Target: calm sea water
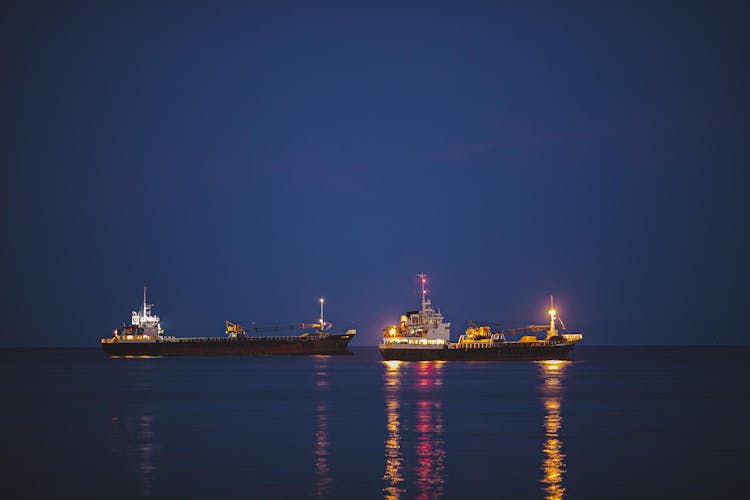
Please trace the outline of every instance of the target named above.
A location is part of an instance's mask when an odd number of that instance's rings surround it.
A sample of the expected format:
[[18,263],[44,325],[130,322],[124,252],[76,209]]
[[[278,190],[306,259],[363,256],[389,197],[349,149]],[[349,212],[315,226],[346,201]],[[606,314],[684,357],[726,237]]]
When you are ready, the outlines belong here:
[[2,489],[26,496],[106,498],[135,496],[280,498],[299,497],[366,498],[613,498],[742,495],[748,463],[748,393],[750,348],[621,348],[580,346],[570,362],[452,363],[384,363],[375,348],[354,348],[354,357],[263,357],[108,359],[96,349],[0,350]]

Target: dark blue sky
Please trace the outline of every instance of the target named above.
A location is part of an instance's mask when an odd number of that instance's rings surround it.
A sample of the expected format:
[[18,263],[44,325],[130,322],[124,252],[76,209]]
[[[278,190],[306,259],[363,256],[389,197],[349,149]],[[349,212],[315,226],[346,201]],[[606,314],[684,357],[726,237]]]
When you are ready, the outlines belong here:
[[145,283],[168,332],[175,335],[222,335],[224,319],[283,323],[314,320],[319,296],[328,297],[328,314],[340,330],[356,324],[360,334],[352,345],[375,344],[382,326],[418,303],[415,273],[428,272],[434,301],[454,324],[454,337],[470,318],[519,323],[543,321],[548,294],[554,293],[568,327],[583,330],[589,344],[748,342],[740,323],[747,307],[750,248],[747,185],[750,89],[747,13],[739,4],[635,2],[452,3],[371,3],[197,2],[21,2],[1,7],[2,73],[2,345],[95,345],[136,308]]

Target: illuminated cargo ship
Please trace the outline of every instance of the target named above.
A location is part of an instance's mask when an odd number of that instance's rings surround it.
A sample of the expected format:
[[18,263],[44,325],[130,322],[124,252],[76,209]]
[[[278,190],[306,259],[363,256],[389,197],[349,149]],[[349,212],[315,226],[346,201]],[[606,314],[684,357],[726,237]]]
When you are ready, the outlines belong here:
[[[401,316],[400,323],[384,328],[382,341],[378,346],[382,357],[387,360],[421,361],[428,360],[502,361],[511,360],[533,360],[566,359],[576,343],[582,340],[582,334],[567,332],[555,309],[551,296],[550,325],[533,325],[523,328],[492,331],[490,326],[480,326],[473,324],[457,342],[450,342],[450,323],[445,323],[442,314],[434,309],[426,292],[426,275],[419,274],[423,307],[418,311],[410,311]],[[526,334],[516,341],[509,341],[508,336]],[[545,339],[538,339],[536,333],[546,330]],[[558,320],[562,328],[561,332],[555,327]]]
[[271,331],[315,329],[313,333],[308,332],[297,335],[267,336],[249,336],[247,330],[240,325],[226,320],[226,337],[183,338],[170,336],[165,336],[158,316],[152,315],[151,309],[153,305],[146,302],[146,288],[144,287],[142,310],[132,312],[131,325],[123,325],[120,329],[115,329],[113,337],[100,339],[104,354],[113,356],[234,355],[324,355],[351,354],[347,347],[357,330],[349,330],[344,334],[332,334],[328,332],[332,325],[324,320],[323,311],[324,300],[320,298],[320,317],[317,323],[267,327],[256,327],[249,329],[254,333]]

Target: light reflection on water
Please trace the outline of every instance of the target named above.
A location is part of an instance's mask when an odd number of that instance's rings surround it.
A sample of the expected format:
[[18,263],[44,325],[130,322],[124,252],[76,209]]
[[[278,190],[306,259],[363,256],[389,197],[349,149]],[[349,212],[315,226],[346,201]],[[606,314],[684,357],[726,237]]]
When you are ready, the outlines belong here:
[[[122,470],[127,475],[135,476],[134,484],[138,485],[138,496],[153,496],[154,484],[157,472],[156,459],[156,454],[159,448],[158,437],[154,428],[154,418],[152,408],[148,405],[144,405],[135,415],[119,416],[112,416],[110,420],[111,424],[111,447],[113,458],[112,466],[119,474]],[[153,389],[153,381],[147,380],[138,384],[138,390],[143,393],[150,393]],[[146,377],[150,376],[151,367],[147,365],[139,365]]]
[[[332,476],[331,498],[382,496],[393,484],[401,498],[417,497],[417,413],[442,423],[444,496],[460,498],[609,497],[615,484],[617,496],[631,498],[648,491],[652,497],[712,497],[718,483],[730,491],[742,491],[743,457],[750,446],[744,433],[726,435],[726,429],[742,429],[744,415],[750,414],[750,400],[746,397],[748,348],[582,348],[571,363],[444,363],[441,385],[427,385],[417,363],[383,363],[376,348],[356,350],[356,355],[318,360],[328,374],[316,374],[315,357],[109,359],[96,350],[1,350],[0,355],[0,390],[4,404],[0,429],[0,441],[8,459],[4,464],[7,490],[27,491],[26,497],[92,497],[97,498],[150,496],[300,498],[315,497],[319,477]],[[316,472],[317,447],[330,471]],[[615,465],[617,461],[630,464],[627,471]],[[434,464],[424,470],[440,471]]]
[[444,361],[419,362],[417,368],[417,391],[418,395],[416,417],[417,415],[417,463],[415,470],[417,478],[416,482],[420,498],[435,498],[442,495],[445,483],[445,447],[443,437],[442,395],[438,392],[443,383],[442,374]]
[[403,486],[403,457],[401,451],[401,437],[400,406],[399,397],[401,378],[401,371],[402,361],[383,361],[385,368],[384,376],[385,388],[385,401],[387,425],[387,437],[385,445],[385,473],[383,478],[386,482],[384,493],[385,498],[389,500],[397,500],[404,491]]
[[[445,483],[445,446],[443,436],[443,419],[442,396],[439,391],[443,382],[443,362],[404,363],[389,361],[384,363],[385,403],[387,434],[385,449],[384,498],[391,500],[397,499],[407,492],[405,476],[409,458],[415,458],[408,469],[413,472],[417,498],[438,498],[443,494]],[[402,445],[406,431],[414,434],[407,436],[408,442],[416,442],[415,450],[403,450]],[[404,427],[404,420],[416,422],[410,427]]]
[[150,496],[153,492],[153,485],[156,468],[154,457],[155,452],[153,422],[153,417],[147,413],[136,417],[128,417],[124,419],[117,417],[111,418],[113,440],[112,445],[112,453],[115,461],[112,465],[119,470],[123,468],[138,477],[139,496]]
[[329,356],[317,356],[315,360],[315,388],[318,401],[316,409],[315,446],[314,451],[316,476],[317,474],[316,493],[317,498],[323,498],[329,495],[333,479],[329,462],[329,442],[327,393],[329,386]]
[[538,362],[542,383],[540,387],[541,399],[545,409],[544,425],[545,429],[545,441],[543,446],[542,479],[542,488],[548,500],[561,500],[565,493],[563,478],[565,471],[565,455],[562,450],[562,442],[560,438],[560,433],[563,421],[561,414],[561,405],[564,389],[565,373],[570,361],[551,360]]
[[[447,483],[445,426],[455,415],[445,414],[444,388],[446,362],[411,362],[385,361],[380,363],[383,377],[385,430],[383,474],[380,478],[376,468],[371,480],[381,479],[382,492],[385,499],[416,498],[439,498],[444,495]],[[347,478],[337,477],[341,470],[332,470],[330,438],[331,419],[338,406],[334,402],[337,394],[336,371],[338,360],[320,355],[312,360],[312,380],[308,379],[307,391],[312,388],[312,405],[307,406],[307,418],[313,417],[314,427],[307,449],[306,467],[312,467],[314,480],[302,486],[310,497],[326,498],[347,490]],[[153,496],[164,467],[156,467],[167,464],[158,434],[158,424],[153,415],[160,415],[149,404],[140,406],[128,416],[111,416],[112,436],[112,453],[116,468],[132,479],[132,484],[141,496]],[[540,484],[544,496],[549,499],[562,499],[566,492],[565,482],[566,466],[561,437],[563,420],[561,410],[567,372],[571,361],[544,361],[525,366],[538,370],[539,378],[535,382],[544,414],[544,439],[541,447]],[[151,392],[150,382],[140,388],[145,392]],[[534,453],[539,453],[537,445],[533,445]]]

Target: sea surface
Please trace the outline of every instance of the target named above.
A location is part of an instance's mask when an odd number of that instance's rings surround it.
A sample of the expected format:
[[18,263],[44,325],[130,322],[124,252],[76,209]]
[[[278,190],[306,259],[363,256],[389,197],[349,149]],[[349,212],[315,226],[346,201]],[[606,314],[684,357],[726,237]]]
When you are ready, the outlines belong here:
[[568,362],[382,362],[376,348],[353,348],[354,356],[272,357],[107,358],[97,349],[0,349],[0,428],[2,489],[13,497],[131,498],[140,496],[188,498],[578,498],[748,497],[750,347],[596,347],[578,346]]

